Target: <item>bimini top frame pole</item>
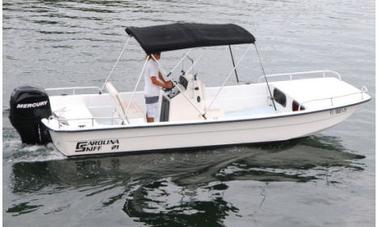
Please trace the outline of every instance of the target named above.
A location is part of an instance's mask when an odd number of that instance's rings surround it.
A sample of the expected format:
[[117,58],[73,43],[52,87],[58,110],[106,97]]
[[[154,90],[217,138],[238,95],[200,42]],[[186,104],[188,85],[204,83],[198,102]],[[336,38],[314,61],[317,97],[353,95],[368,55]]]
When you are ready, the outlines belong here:
[[275,111],[277,111],[277,109],[272,95],[268,81],[267,76],[265,72],[265,70],[263,66],[261,57],[257,47],[255,43],[255,47],[256,51],[259,61],[263,74],[265,79],[270,97],[272,103]]
[[207,109],[210,109],[211,105],[212,106],[216,99],[219,95],[223,89],[229,79],[234,71],[239,65],[246,55],[253,44],[250,44],[246,50],[244,52],[242,56],[238,61],[236,65],[234,65],[230,72],[228,74],[226,78],[223,82],[221,87],[219,89],[215,96],[208,106]]
[[238,73],[236,68],[235,66],[235,62],[232,50],[231,45],[227,46],[229,47],[230,57],[231,55],[232,64],[234,68],[234,71],[237,83],[241,82],[239,80],[239,78]]
[[[138,79],[136,83],[132,94],[130,100],[129,98],[128,104],[125,111],[125,114],[126,116],[129,109],[134,98],[135,94],[137,90],[137,88],[140,82],[146,67],[146,65],[148,61],[148,60],[147,58],[144,62],[142,69],[139,75]],[[130,123],[129,121],[126,123]]]
[[107,82],[110,78],[113,72],[118,64],[126,49],[131,38],[132,37],[128,37],[128,38],[123,47],[121,52],[112,68],[108,74],[101,88],[100,92],[102,92],[105,87]]

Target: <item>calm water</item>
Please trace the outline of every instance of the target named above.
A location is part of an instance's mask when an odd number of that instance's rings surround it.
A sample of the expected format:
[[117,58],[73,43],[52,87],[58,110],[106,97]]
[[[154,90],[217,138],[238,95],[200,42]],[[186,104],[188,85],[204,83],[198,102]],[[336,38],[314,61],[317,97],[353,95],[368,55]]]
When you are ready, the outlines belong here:
[[[23,147],[17,134],[8,121],[9,96],[13,88],[25,84],[38,85],[45,87],[78,86],[100,86],[116,59],[127,37],[124,33],[125,26],[141,26],[181,21],[198,22],[237,23],[255,34],[268,73],[324,69],[332,69],[340,72],[345,80],[359,87],[366,85],[375,98],[375,85],[374,0],[348,0],[282,1],[261,0],[251,1],[150,1],[40,1],[3,0],[3,67],[4,71],[3,92],[3,157],[4,226],[277,226],[374,226],[374,167],[375,150],[374,99],[341,125],[313,136],[282,143],[223,147],[216,149],[200,149],[177,152],[67,160],[51,146]],[[118,90],[132,90],[145,55],[135,42],[131,42],[126,56],[111,78]],[[208,51],[198,67],[199,74],[208,86],[221,84],[231,65],[225,48],[215,48]],[[238,73],[243,81],[255,81],[260,74],[255,55],[251,54]],[[168,69],[183,54],[179,53],[164,53],[162,62]],[[235,48],[235,55],[239,57],[243,47]],[[214,62],[219,64],[217,68],[207,66]]]

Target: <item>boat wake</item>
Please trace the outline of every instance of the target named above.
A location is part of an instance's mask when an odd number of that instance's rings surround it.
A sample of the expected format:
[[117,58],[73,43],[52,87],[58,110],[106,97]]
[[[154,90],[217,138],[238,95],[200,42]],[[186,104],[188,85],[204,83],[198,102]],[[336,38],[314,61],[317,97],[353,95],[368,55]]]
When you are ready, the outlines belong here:
[[16,135],[17,135],[14,129],[10,128],[3,128],[3,158],[6,162],[10,163],[27,162],[39,162],[55,160],[61,160],[66,158],[65,156],[56,150],[52,143],[45,145],[26,145],[22,144],[20,140]]
[[66,159],[66,157],[55,149],[51,143],[45,146],[38,145],[28,146],[23,146],[17,143],[13,143],[13,148],[15,148],[12,153],[4,154],[4,158],[9,162],[15,163],[20,162],[39,162],[55,160],[59,160]]

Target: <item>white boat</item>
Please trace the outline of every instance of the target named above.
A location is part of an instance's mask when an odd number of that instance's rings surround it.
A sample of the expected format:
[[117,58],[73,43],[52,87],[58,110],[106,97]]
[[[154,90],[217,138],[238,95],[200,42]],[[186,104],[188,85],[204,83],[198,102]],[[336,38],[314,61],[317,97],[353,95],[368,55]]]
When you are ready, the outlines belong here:
[[[241,83],[231,86],[224,86],[234,73],[237,79],[237,67],[242,59],[252,46],[256,46],[254,36],[241,27],[231,24],[216,25],[206,24],[188,24],[184,23],[146,27],[129,27],[125,30],[130,36],[136,39],[147,54],[181,49],[211,46],[228,45],[234,66],[220,87],[206,87],[201,80],[201,76],[191,72],[192,68],[182,73],[173,89],[161,93],[160,104],[161,108],[160,121],[147,123],[145,117],[144,93],[136,90],[143,74],[142,69],[134,90],[129,92],[119,92],[109,80],[111,72],[102,87],[86,87],[52,88],[46,89],[47,94],[71,91],[69,95],[47,95],[42,91],[36,95],[25,87],[16,89],[11,98],[11,122],[20,133],[24,143],[45,143],[51,140],[57,149],[68,157],[84,155],[145,151],[251,143],[282,141],[311,135],[340,123],[350,116],[364,103],[371,99],[366,88],[359,89],[343,81],[339,73],[329,70],[288,73],[266,75],[262,65],[263,76],[257,79],[256,83],[245,84]],[[231,45],[248,45],[241,59],[235,64],[232,54]],[[34,120],[26,121],[25,113],[34,113]],[[88,91],[93,88],[95,92],[83,94],[79,91]],[[190,54],[190,49],[176,66]],[[172,73],[167,73],[168,79],[172,77]]]

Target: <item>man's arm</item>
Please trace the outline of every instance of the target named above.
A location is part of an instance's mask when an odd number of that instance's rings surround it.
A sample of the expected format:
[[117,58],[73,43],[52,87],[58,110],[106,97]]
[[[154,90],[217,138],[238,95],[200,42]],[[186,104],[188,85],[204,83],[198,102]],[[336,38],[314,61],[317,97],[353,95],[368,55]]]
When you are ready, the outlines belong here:
[[164,82],[166,83],[170,81],[165,80],[165,79],[161,73],[160,71],[158,74],[159,75],[159,79]]
[[[152,76],[151,79],[151,80],[153,84],[164,88],[168,88],[168,89],[173,87],[173,85],[171,81],[167,81],[163,80],[162,81],[158,80],[156,76]],[[161,75],[159,73],[159,79]]]

